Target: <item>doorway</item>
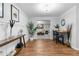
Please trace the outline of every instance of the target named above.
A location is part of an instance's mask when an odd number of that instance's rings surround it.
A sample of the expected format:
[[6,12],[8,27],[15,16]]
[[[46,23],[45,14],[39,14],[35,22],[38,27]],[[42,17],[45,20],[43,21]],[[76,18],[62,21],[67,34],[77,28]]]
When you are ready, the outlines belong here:
[[38,39],[49,39],[50,37],[50,20],[37,20],[36,23],[37,23],[36,26],[37,26],[36,37]]

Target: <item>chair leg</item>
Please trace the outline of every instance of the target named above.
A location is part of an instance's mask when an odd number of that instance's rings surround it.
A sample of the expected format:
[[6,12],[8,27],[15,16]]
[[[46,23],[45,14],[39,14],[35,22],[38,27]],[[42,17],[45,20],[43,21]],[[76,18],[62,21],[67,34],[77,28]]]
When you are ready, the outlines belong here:
[[59,37],[56,37],[56,45],[59,41]]
[[58,42],[56,38],[56,40],[56,45]]
[[62,43],[64,46],[64,37],[62,37]]

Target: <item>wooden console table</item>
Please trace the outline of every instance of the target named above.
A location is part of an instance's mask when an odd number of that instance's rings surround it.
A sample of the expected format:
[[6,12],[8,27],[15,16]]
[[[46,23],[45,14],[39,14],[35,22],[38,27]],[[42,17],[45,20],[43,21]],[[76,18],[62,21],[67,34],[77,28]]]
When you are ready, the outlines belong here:
[[0,47],[1,47],[10,43],[16,40],[20,39],[20,41],[21,43],[23,38],[23,46],[26,47],[25,40],[24,38],[25,34],[24,35],[20,35],[14,36],[7,38],[6,39],[1,41],[0,43]]

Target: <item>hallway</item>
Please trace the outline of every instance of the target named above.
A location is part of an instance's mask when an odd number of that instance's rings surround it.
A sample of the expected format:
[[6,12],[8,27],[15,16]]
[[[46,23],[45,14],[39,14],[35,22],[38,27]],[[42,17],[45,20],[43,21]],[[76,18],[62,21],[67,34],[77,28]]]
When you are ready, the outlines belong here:
[[47,39],[48,40],[44,40],[40,39],[41,40],[34,40],[30,42],[29,41],[26,45],[26,48],[24,48],[16,55],[19,56],[73,56],[71,55],[75,56],[78,55],[79,57],[79,51],[76,51],[70,48],[69,49],[66,45],[58,44],[60,43],[56,44],[54,41]]

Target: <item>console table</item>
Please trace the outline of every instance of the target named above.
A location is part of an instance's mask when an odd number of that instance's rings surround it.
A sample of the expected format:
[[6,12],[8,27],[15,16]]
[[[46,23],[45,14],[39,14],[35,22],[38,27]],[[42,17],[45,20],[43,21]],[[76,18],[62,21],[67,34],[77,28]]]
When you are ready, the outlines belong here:
[[0,42],[0,47],[1,47],[10,43],[18,39],[20,39],[20,41],[21,43],[23,38],[23,46],[26,47],[25,40],[24,38],[25,34],[23,35],[19,35],[10,37],[5,39]]

